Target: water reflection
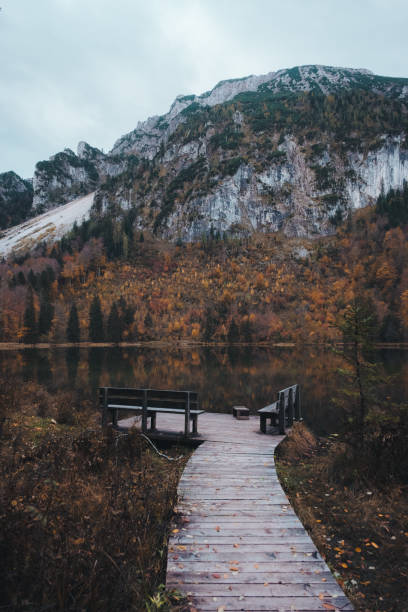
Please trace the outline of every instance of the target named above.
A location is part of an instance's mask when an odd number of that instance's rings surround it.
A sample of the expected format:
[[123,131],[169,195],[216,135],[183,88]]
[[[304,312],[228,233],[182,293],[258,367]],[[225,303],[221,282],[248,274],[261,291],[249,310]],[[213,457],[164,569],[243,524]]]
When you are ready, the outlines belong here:
[[75,385],[78,369],[80,358],[80,349],[77,347],[70,347],[66,349],[65,355],[66,365],[67,369],[68,381],[71,387]]
[[[271,349],[255,347],[195,348],[188,349],[172,348],[113,348],[28,350],[20,351],[0,351],[0,363],[3,374],[7,372],[26,380],[33,380],[50,388],[78,388],[89,391],[95,396],[97,386],[132,386],[198,390],[203,409],[214,412],[229,412],[234,404],[245,404],[253,412],[275,399],[278,390],[297,382],[301,385],[304,417],[318,431],[335,431],[339,423],[338,413],[329,401],[336,393],[341,382],[336,370],[341,364],[341,357],[328,350]],[[388,373],[396,376],[393,387],[400,400],[407,397],[408,351],[380,351],[376,358],[383,363]]]

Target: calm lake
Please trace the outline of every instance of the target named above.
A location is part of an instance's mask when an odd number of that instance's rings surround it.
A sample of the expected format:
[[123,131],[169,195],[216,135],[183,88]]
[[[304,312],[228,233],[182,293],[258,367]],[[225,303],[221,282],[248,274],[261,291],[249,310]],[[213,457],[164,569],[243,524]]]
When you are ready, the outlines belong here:
[[[16,351],[0,350],[0,364],[2,375],[12,375],[23,381],[32,380],[52,389],[80,388],[96,396],[97,386],[116,386],[151,387],[167,389],[191,389],[199,392],[203,409],[213,412],[229,412],[234,404],[245,404],[253,412],[274,400],[278,390],[295,383],[301,384],[303,417],[317,433],[336,432],[340,422],[338,411],[331,402],[343,384],[341,376],[336,371],[343,364],[338,355],[327,349],[314,349],[241,347],[199,348],[141,348],[28,349]],[[398,401],[408,400],[408,350],[388,349],[376,352],[375,360],[383,364],[387,374],[393,376],[386,393]]]

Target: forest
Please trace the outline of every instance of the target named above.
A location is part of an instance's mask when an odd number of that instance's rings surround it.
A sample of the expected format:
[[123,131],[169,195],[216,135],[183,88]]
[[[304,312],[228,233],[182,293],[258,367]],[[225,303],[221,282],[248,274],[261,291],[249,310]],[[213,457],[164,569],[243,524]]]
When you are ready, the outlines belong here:
[[353,213],[338,227],[335,235],[311,240],[287,237],[280,233],[267,235],[256,233],[246,237],[221,236],[212,231],[198,242],[174,244],[133,228],[132,209],[121,219],[114,221],[110,215],[82,223],[56,244],[43,244],[33,253],[0,262],[0,341],[5,342],[22,342],[30,344],[41,342],[187,342],[210,343],[326,343],[341,339],[335,324],[349,302],[357,295],[370,302],[376,317],[376,340],[383,343],[407,341],[408,328],[408,249],[407,232],[408,188],[406,184],[403,189],[380,196],[376,205]]

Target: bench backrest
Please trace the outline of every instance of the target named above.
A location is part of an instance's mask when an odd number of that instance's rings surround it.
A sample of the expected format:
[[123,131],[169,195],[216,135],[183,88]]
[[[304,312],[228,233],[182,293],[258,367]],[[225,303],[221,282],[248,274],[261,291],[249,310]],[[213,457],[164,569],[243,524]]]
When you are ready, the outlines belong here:
[[[199,401],[197,392],[187,391],[180,391],[152,389],[112,387],[103,387],[99,389],[99,401],[102,412],[102,426],[105,427],[108,422],[109,405],[123,406],[125,412],[127,406],[140,406],[142,418],[142,432],[146,434],[147,430],[148,408],[184,410],[184,432],[185,436],[189,436],[190,426],[190,411],[199,409]],[[114,408],[112,413],[114,427],[117,425],[118,415],[118,408]]]
[[99,389],[99,403],[101,408],[104,408],[105,398],[105,391],[108,404],[123,405],[125,410],[127,406],[132,406],[139,405],[143,407],[144,402],[147,401],[147,406],[155,408],[164,408],[187,409],[188,397],[190,400],[190,410],[194,410],[199,409],[199,400],[197,392],[189,391],[181,391],[135,388],[103,387]]
[[300,389],[299,385],[295,384],[278,392],[279,412],[279,432],[284,435],[285,427],[285,418],[287,415],[288,424],[292,425],[294,419],[299,420],[301,419]]

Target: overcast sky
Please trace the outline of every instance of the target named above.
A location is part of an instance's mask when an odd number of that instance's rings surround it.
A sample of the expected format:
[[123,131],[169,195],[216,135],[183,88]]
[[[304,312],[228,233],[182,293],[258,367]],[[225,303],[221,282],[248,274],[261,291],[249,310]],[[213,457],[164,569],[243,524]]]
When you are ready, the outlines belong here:
[[0,172],[12,170],[25,177],[33,176],[35,163],[67,147],[76,151],[77,141],[84,140],[106,151],[110,150],[117,138],[135,128],[138,122],[152,115],[165,113],[177,94],[202,93],[224,79],[262,73],[303,64],[319,64],[367,68],[379,74],[408,77],[408,2],[403,0],[41,0],[0,0]]

